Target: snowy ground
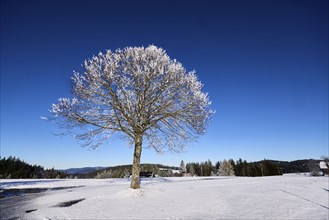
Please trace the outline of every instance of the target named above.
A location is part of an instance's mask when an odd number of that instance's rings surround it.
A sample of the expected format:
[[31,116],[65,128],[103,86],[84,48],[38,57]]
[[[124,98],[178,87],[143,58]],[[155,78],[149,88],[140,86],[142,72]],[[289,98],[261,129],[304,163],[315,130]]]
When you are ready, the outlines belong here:
[[[1,180],[0,188],[4,189],[21,188],[29,188],[78,186],[82,187],[43,192],[33,197],[27,204],[26,197],[20,209],[8,208],[2,211],[24,219],[161,219],[285,219],[329,219],[329,177],[311,177],[292,175],[294,176],[261,177],[257,178],[241,177],[226,178],[222,177],[192,177],[143,179],[142,188],[138,190],[129,189],[130,182],[126,179],[58,180]],[[73,200],[77,203],[67,207],[60,207],[66,205]],[[5,203],[7,199],[0,199],[0,203]],[[24,212],[30,210],[29,214]],[[6,204],[1,204],[6,208]]]

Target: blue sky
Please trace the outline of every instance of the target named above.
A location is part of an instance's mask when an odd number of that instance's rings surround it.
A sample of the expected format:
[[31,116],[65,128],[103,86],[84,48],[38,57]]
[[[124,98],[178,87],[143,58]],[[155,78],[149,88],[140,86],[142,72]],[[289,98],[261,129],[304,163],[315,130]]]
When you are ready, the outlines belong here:
[[216,112],[206,134],[193,143],[187,145],[185,153],[157,155],[152,149],[143,149],[142,163],[159,163],[178,166],[182,159],[186,162],[210,160],[215,161],[231,158],[236,160],[240,158],[252,161],[264,159],[291,160],[309,158],[318,158],[322,155],[328,155],[328,1],[174,1],[15,1],[1,1],[1,157],[16,156],[32,164],[39,164],[49,168],[62,168],[92,166],[108,166],[131,163],[133,150],[120,140],[112,140],[95,151],[80,147],[74,138],[53,136],[52,132],[58,131],[54,124],[41,120],[39,116],[47,116],[52,103],[61,97],[70,97],[70,80],[73,70],[79,71],[84,60],[101,51],[129,46],[147,46],[151,44],[164,48],[170,57],[179,61],[189,70],[195,69],[200,80],[205,84],[204,91],[208,92]]

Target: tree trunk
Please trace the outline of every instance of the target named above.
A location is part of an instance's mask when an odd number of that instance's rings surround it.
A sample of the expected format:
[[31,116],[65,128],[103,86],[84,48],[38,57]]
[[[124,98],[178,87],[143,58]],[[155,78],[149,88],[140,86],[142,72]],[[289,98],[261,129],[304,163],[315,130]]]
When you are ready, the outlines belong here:
[[140,177],[139,179],[140,171],[140,162],[142,147],[142,136],[135,138],[135,146],[133,158],[132,174],[131,181],[131,186],[129,186],[133,189],[137,189],[140,188]]

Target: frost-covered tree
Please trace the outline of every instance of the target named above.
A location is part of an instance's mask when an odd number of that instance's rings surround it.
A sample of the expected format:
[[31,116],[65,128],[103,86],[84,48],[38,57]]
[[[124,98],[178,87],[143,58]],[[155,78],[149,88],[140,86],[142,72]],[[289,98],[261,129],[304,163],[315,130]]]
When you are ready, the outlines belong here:
[[194,71],[187,72],[179,61],[170,59],[164,50],[152,45],[147,47],[129,47],[122,50],[118,49],[113,52],[108,50],[105,54],[101,53],[84,62],[82,73],[76,72],[72,75],[73,85],[72,98],[60,98],[58,103],[52,105],[50,119],[66,130],[65,134],[71,134],[85,146],[96,148],[106,141],[114,134],[119,134],[119,137],[129,141],[134,147],[131,188],[140,188],[139,176],[142,145],[145,141],[147,146],[161,153],[167,150],[172,151],[181,151],[185,143],[192,140],[205,132],[209,119],[213,112],[210,107],[211,103],[207,94],[202,91],[203,84],[198,79]]
[[103,170],[105,171],[98,172],[95,178],[97,179],[101,179],[112,178],[112,172],[109,170]]
[[224,159],[222,162],[220,162],[218,173],[219,175],[224,176],[233,176],[234,174],[234,168],[231,163],[231,162]]
[[195,171],[193,165],[194,164],[190,164],[188,171],[190,175],[190,176],[194,176],[195,175]]

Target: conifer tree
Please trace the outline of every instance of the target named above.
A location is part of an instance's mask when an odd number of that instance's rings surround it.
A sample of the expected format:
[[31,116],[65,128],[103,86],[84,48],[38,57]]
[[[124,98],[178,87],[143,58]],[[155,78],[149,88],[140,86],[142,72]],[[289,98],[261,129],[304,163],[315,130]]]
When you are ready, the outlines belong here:
[[194,176],[195,175],[195,171],[193,166],[192,163],[189,167],[189,172],[190,176]]
[[184,162],[182,159],[180,166],[180,170],[182,173],[186,173],[186,167]]

